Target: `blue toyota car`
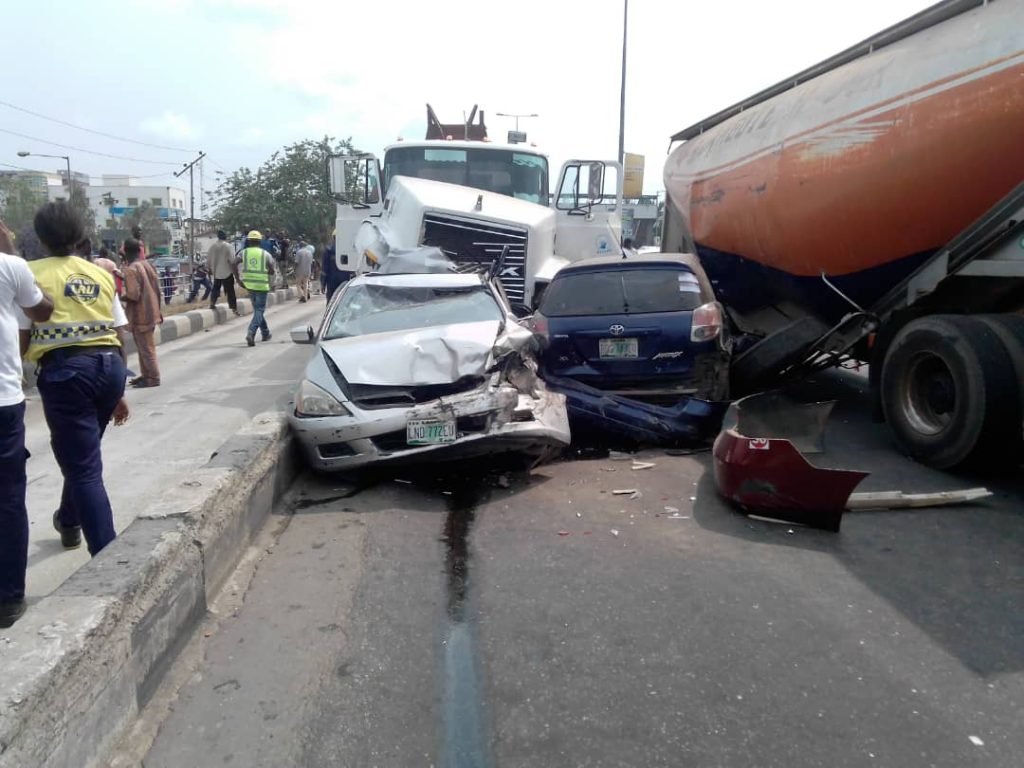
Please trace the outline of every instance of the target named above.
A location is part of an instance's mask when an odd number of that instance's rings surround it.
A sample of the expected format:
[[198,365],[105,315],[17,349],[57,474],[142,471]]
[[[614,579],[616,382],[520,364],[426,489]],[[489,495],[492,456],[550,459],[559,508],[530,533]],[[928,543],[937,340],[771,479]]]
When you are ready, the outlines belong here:
[[542,347],[541,365],[544,376],[570,379],[607,394],[659,405],[673,405],[685,398],[718,401],[728,399],[730,343],[724,313],[696,256],[653,253],[624,258],[618,256],[593,258],[571,264],[557,273],[545,293],[531,323]]

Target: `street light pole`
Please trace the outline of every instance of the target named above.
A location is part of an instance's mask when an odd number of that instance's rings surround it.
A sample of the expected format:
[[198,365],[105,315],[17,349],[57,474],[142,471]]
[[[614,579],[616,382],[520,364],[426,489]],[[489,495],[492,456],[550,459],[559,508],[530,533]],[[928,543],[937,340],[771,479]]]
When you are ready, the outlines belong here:
[[626,80],[627,48],[628,0],[624,0],[623,35],[622,50],[621,84],[620,99],[620,116],[618,150],[618,159],[620,164],[624,164],[624,130],[625,108]]
[[69,203],[71,202],[73,193],[73,185],[71,173],[70,159],[69,156],[44,154],[40,153],[34,153],[26,151],[18,151],[17,154],[20,157],[30,157],[30,156],[51,158],[56,159],[62,159],[66,160],[67,170],[68,196]]
[[516,132],[519,132],[519,118],[535,118],[540,116],[536,113],[532,113],[528,114],[524,113],[503,113],[497,112],[496,116],[510,117],[515,119],[515,128]]

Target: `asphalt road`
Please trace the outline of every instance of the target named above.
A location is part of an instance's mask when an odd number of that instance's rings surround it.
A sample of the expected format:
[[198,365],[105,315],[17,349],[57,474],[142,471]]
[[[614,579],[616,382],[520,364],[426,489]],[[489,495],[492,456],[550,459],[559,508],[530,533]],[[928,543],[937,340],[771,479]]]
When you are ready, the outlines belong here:
[[[112,502],[116,530],[122,531],[148,504],[188,478],[191,471],[207,462],[213,452],[257,413],[283,408],[309,357],[311,348],[291,343],[288,328],[316,320],[323,314],[323,297],[314,297],[312,303],[274,305],[266,314],[273,338],[248,349],[244,337],[250,315],[156,347],[162,386],[149,389],[127,389],[126,394],[133,415],[123,427],[109,426],[103,440],[104,480]],[[26,416],[27,447],[31,454],[27,467],[30,534],[27,592],[30,599],[48,594],[90,558],[84,544],[78,550],[64,551],[50,519],[60,500],[62,477],[49,446],[49,432],[37,393],[30,393]],[[129,367],[137,372],[137,354],[129,357]]]
[[[495,467],[460,466],[449,477],[396,473],[360,490],[340,479],[305,477],[271,520],[259,545],[126,744],[121,764],[164,766],[590,766],[1020,766],[1024,747],[1024,528],[1020,480],[953,476],[919,467],[894,452],[884,427],[869,422],[861,377],[831,375],[803,390],[808,399],[842,397],[829,430],[830,463],[872,470],[861,490],[926,491],[988,483],[996,498],[976,507],[846,514],[840,534],[747,519],[716,498],[708,454],[675,457],[654,450],[641,455],[657,466],[641,470],[610,458],[566,462],[507,476]],[[615,490],[637,489],[639,498],[612,494]]]

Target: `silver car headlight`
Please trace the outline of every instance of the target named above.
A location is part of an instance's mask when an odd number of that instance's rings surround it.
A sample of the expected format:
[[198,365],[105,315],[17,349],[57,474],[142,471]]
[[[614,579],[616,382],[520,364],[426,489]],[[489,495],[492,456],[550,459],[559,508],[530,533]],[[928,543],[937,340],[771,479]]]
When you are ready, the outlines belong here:
[[302,417],[351,416],[351,412],[327,391],[308,380],[304,379],[299,385],[295,398],[295,416]]

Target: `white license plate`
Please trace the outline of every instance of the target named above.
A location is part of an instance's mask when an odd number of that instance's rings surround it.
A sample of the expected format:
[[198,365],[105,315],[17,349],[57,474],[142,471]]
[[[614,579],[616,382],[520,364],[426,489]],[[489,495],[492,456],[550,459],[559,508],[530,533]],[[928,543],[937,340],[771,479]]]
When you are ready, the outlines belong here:
[[456,420],[408,420],[407,425],[407,444],[412,445],[428,445],[455,442],[457,435]]
[[614,339],[599,339],[599,357],[602,359],[634,359],[638,358],[638,339],[634,338],[618,338]]

